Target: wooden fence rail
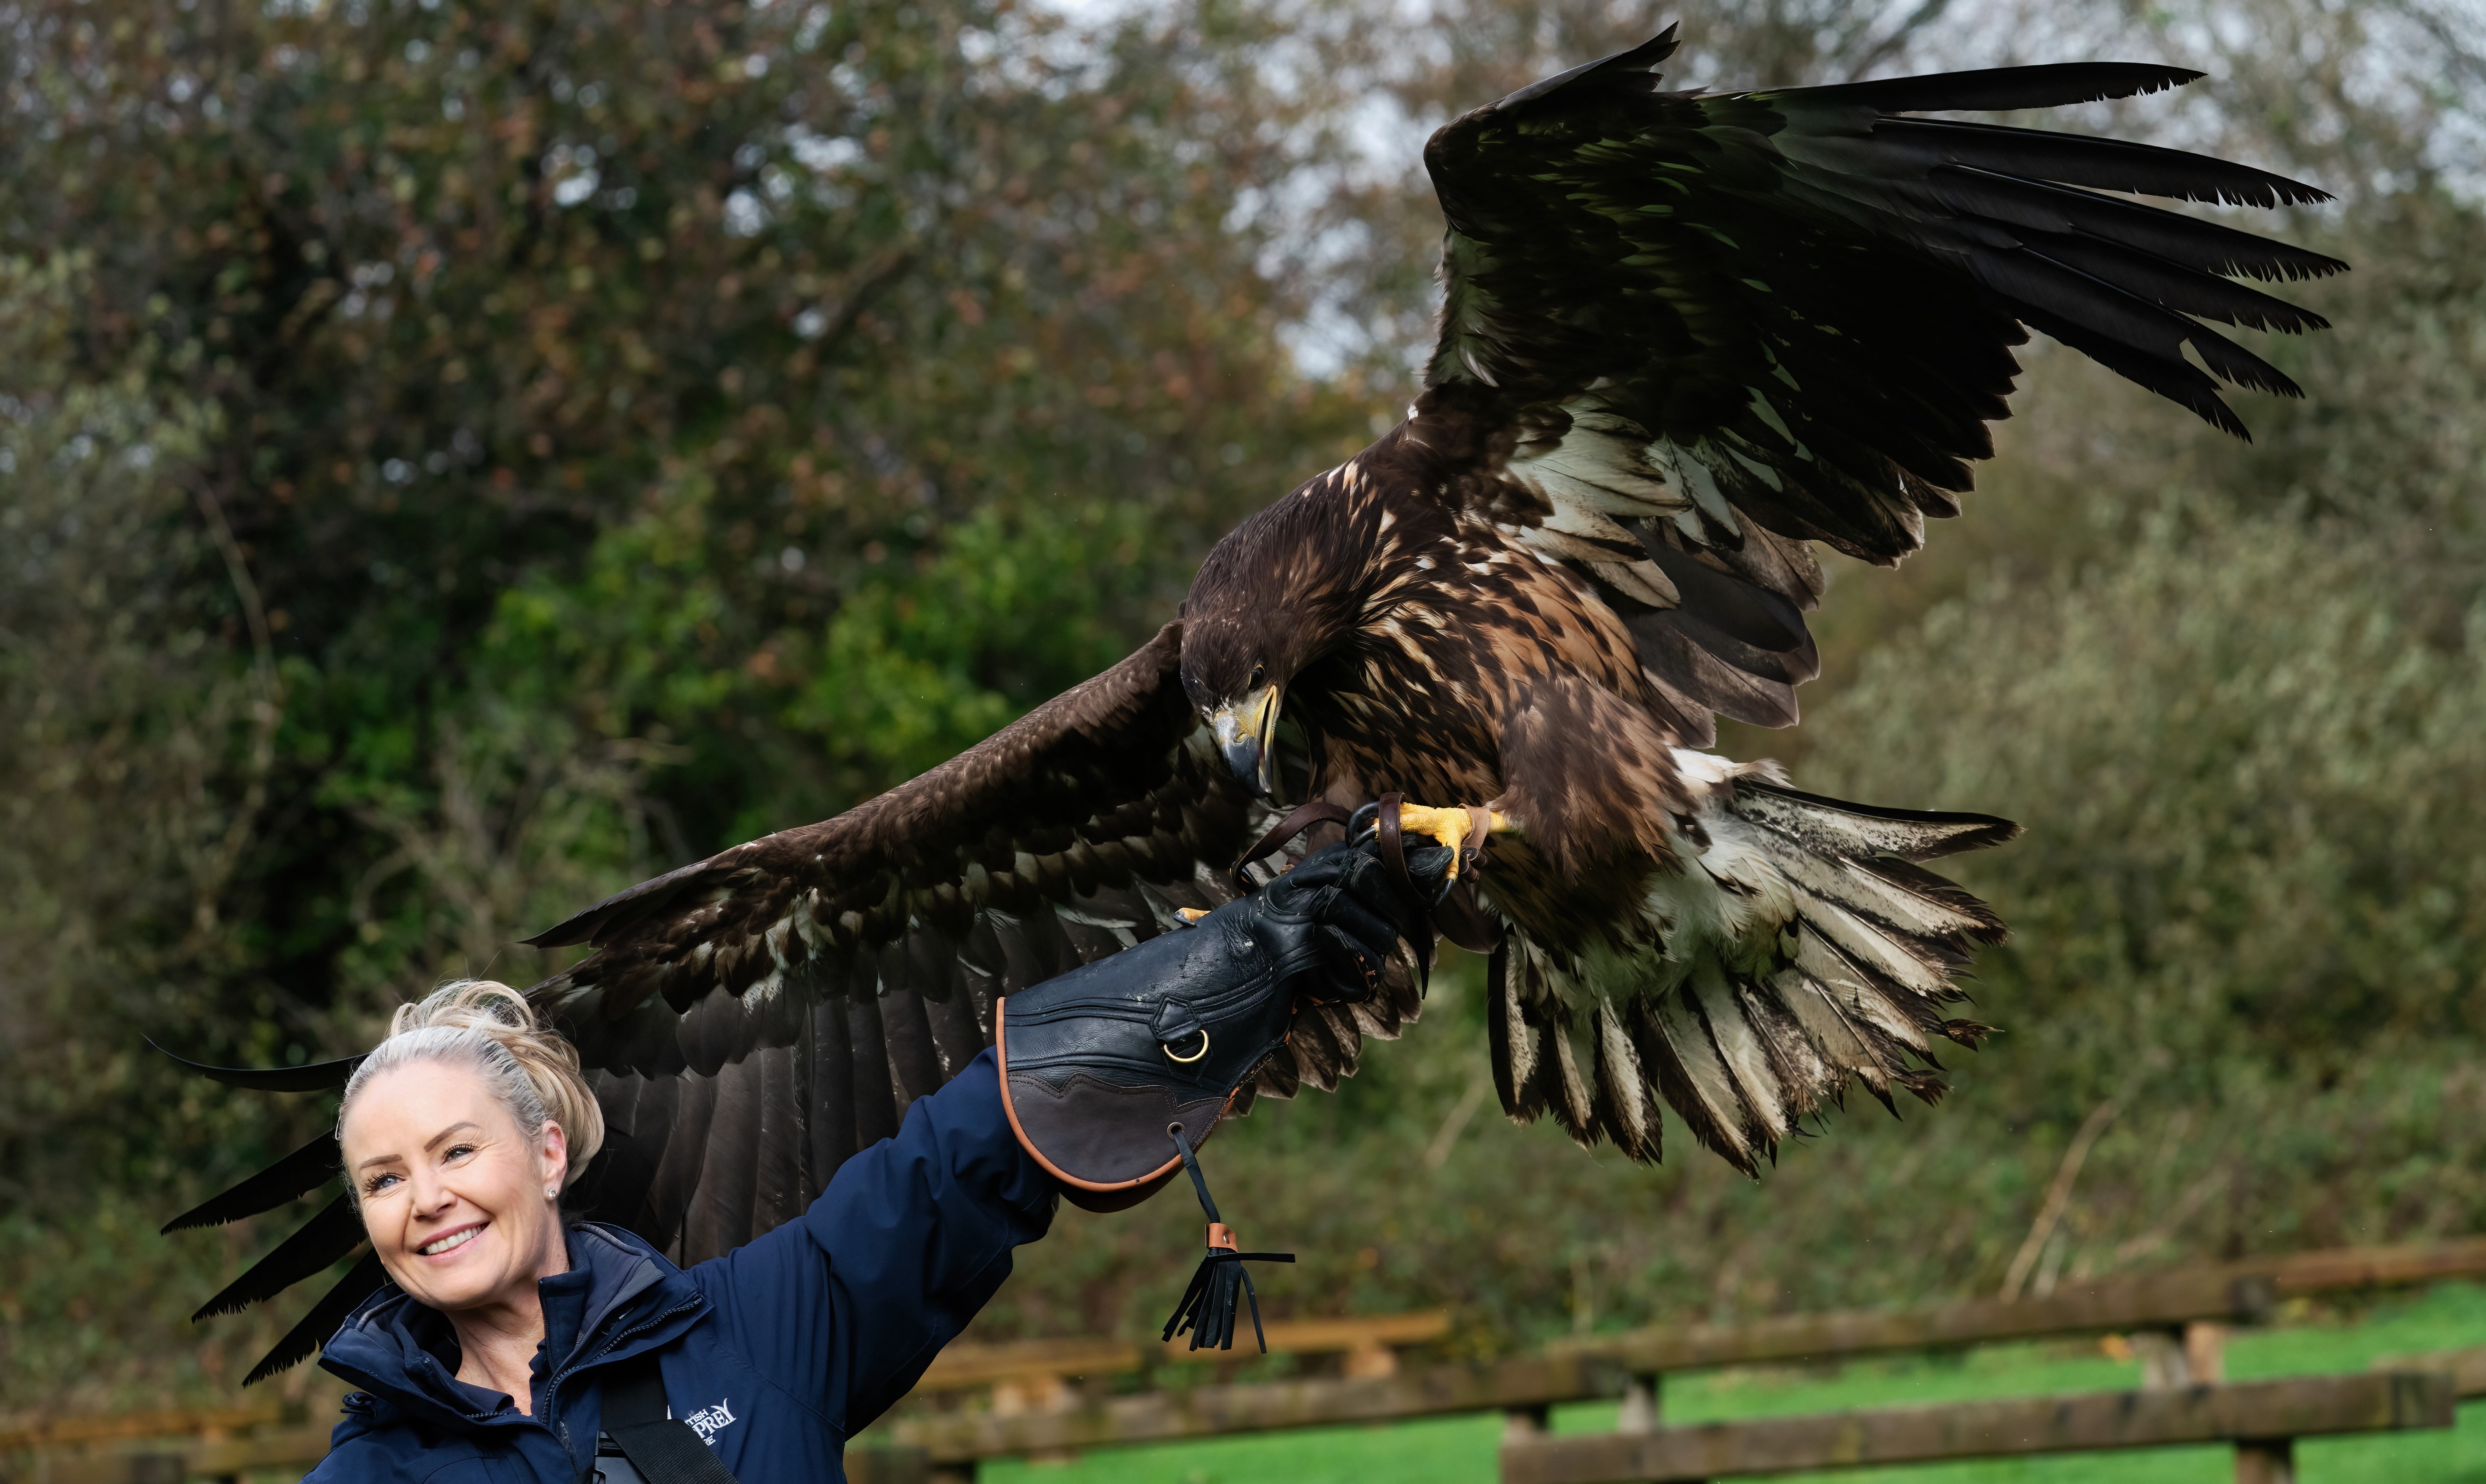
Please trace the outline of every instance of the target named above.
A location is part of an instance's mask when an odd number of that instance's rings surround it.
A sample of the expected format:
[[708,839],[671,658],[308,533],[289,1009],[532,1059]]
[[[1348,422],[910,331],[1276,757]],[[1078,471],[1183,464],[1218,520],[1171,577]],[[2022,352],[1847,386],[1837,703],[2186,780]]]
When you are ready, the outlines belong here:
[[1635,1371],[1659,1372],[1745,1364],[1824,1360],[2025,1339],[2178,1329],[2196,1323],[2254,1324],[2265,1321],[2280,1298],[2486,1275],[2486,1238],[2434,1244],[2316,1250],[2197,1269],[2070,1282],[2044,1298],[1969,1300],[1920,1308],[1802,1314],[1723,1325],[1659,1326],[1624,1334],[1557,1342],[1551,1352],[1606,1355]]
[[2219,1443],[2238,1444],[2238,1484],[2283,1484],[2293,1476],[2293,1441],[2304,1437],[2452,1426],[2456,1386],[2448,1373],[2389,1372],[2188,1388],[1990,1400],[1736,1421],[1573,1437],[1506,1439],[1502,1451],[1503,1484],[1684,1484],[1781,1471]]
[[124,1439],[152,1439],[175,1436],[229,1434],[310,1420],[302,1404],[271,1396],[247,1406],[120,1414],[58,1418],[23,1427],[0,1429],[0,1458],[33,1449],[93,1443]]
[[873,1430],[899,1444],[923,1448],[937,1465],[953,1465],[1033,1452],[1058,1452],[1112,1443],[1171,1441],[1310,1426],[1407,1419],[1447,1415],[1540,1407],[1565,1402],[1621,1397],[1629,1378],[1627,1371],[1602,1356],[1529,1358],[1490,1363],[1409,1368],[1388,1377],[1236,1384],[1136,1394],[1009,1415],[966,1413],[901,1417]]
[[1678,1326],[1558,1343],[1556,1353],[1603,1356],[1633,1371],[1654,1373],[1735,1365],[1842,1359],[1892,1352],[1929,1350],[1993,1342],[2173,1328],[2196,1322],[2252,1324],[2268,1319],[2279,1291],[2268,1272],[2232,1273],[2214,1269],[2098,1280],[2059,1289],[2045,1299],[1975,1300],[1920,1308],[1788,1315],[1737,1324]]
[[[937,1357],[910,1393],[915,1398],[990,1387],[995,1411],[1014,1413],[1068,1404],[1068,1380],[1121,1375],[1191,1360],[1231,1360],[1234,1353],[1189,1352],[1182,1339],[1159,1343],[1099,1338],[1070,1338],[950,1345]],[[1451,1330],[1450,1315],[1439,1309],[1405,1313],[1268,1322],[1264,1330],[1270,1355],[1341,1355],[1343,1374],[1356,1378],[1389,1376],[1398,1369],[1395,1349],[1442,1340]]]

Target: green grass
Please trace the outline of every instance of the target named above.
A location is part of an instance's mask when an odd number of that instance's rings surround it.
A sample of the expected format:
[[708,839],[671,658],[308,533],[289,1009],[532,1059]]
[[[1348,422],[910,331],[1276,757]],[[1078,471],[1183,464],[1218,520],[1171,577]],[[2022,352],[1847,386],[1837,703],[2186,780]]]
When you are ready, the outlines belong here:
[[[1499,1417],[1481,1416],[1383,1426],[1315,1429],[1212,1442],[1097,1450],[1068,1462],[990,1464],[979,1475],[992,1484],[1375,1484],[1401,1480],[1439,1484],[1494,1484]],[[2128,1388],[2139,1384],[2138,1363],[2114,1361],[2092,1344],[1992,1346],[1959,1355],[1857,1363],[1839,1370],[1749,1369],[1669,1377],[1663,1408],[1671,1423],[2074,1390]],[[2299,1314],[2292,1323],[2233,1335],[2227,1351],[2228,1377],[2236,1381],[2362,1369],[2380,1357],[2486,1343],[2486,1288],[2457,1283],[2389,1302],[2352,1321]],[[2205,1446],[1848,1471],[1799,1477],[1892,1484],[2220,1484],[2233,1476],[2229,1448]],[[2297,1449],[2301,1484],[2486,1484],[2486,1402],[2463,1408],[2453,1431],[2307,1441]],[[1558,1434],[1611,1428],[1613,1406],[1585,1405],[1558,1410],[1553,1422]]]

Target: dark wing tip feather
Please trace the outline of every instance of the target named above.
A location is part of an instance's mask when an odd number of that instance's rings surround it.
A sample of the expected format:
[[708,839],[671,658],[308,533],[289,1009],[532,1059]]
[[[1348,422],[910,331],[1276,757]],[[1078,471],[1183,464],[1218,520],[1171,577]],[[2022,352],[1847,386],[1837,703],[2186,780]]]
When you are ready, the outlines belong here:
[[2178,355],[2134,347],[2123,341],[2051,310],[2024,304],[2018,309],[2026,322],[2137,384],[2184,407],[2221,430],[2251,443],[2251,431],[2219,395],[2218,381]]
[[2112,191],[2206,204],[2274,207],[2283,205],[2316,205],[2333,199],[2327,191],[2259,168],[2200,153],[2104,136],[2075,134],[1977,122],[1908,117],[1882,119],[1873,133],[1922,152],[1928,157],[2030,179],[2046,179]]
[[[2351,263],[2329,255],[2285,244],[2275,244],[2287,250],[2284,256],[2274,253],[2266,261],[2237,262],[2229,271],[2237,275],[2271,280],[2300,281],[2350,272]],[[2313,315],[2316,328],[2330,328],[2329,321]]]
[[176,1218],[159,1229],[161,1234],[219,1224],[267,1211],[313,1191],[339,1173],[339,1158],[333,1135],[324,1131],[299,1148],[265,1168]]
[[1677,50],[1679,23],[1670,25],[1644,42],[1537,81],[1509,94],[1488,107],[1487,112],[1508,111],[1540,99],[1588,77],[1629,71],[1646,71]]
[[1936,111],[2002,111],[2065,105],[2152,94],[2186,85],[2206,75],[2200,70],[2162,64],[2103,62],[2044,65],[1972,70],[1798,89],[1754,96],[1767,98],[1868,107],[1887,112]]
[[2000,1028],[1972,1020],[1953,1018],[1942,1022],[1942,1033],[1956,1044],[1973,1051],[1980,1049],[1986,1040],[2000,1031]]
[[146,1043],[160,1054],[188,1070],[226,1085],[257,1091],[296,1092],[334,1090],[344,1087],[363,1058],[362,1055],[298,1066],[263,1067],[223,1067],[195,1062],[169,1051],[149,1038]]
[[360,1305],[386,1282],[386,1274],[375,1251],[366,1252],[360,1261],[335,1285],[257,1363],[242,1382],[246,1388],[294,1366],[321,1348]]
[[235,1313],[322,1271],[354,1250],[365,1239],[365,1231],[349,1195],[341,1194],[246,1272],[192,1314],[193,1323],[218,1315]]
[[2233,384],[2278,396],[2301,399],[2306,395],[2301,385],[2269,362],[2218,334],[2207,330],[2198,330],[2187,337],[2187,342],[2214,374]]
[[541,948],[569,947],[593,941],[606,927],[625,917],[634,917],[660,909],[688,879],[705,870],[712,862],[703,859],[625,889],[539,934],[520,940],[528,946]]

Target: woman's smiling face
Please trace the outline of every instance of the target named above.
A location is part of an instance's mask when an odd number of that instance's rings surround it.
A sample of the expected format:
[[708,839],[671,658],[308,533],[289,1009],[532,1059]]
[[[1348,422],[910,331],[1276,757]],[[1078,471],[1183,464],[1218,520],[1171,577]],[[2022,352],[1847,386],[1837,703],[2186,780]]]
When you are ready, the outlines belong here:
[[428,1059],[382,1072],[353,1097],[341,1136],[345,1169],[357,1195],[363,1223],[390,1277],[415,1300],[444,1313],[508,1303],[529,1305],[539,1280],[567,1267],[555,1200],[566,1169],[566,1137],[557,1123],[547,1123],[539,1139],[529,1139],[493,1094],[482,1073],[464,1065]]

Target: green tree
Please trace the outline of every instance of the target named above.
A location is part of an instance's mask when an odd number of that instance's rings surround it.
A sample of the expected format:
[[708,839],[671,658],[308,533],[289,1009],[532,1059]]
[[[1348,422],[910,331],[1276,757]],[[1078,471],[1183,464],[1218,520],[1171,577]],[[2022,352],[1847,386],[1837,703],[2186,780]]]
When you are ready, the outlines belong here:
[[[430,755],[471,692],[507,591],[606,578],[649,521],[677,532],[700,570],[683,591],[626,583],[651,623],[703,613],[668,639],[669,696],[539,689],[536,710],[568,710],[605,738],[664,725],[678,751],[648,775],[676,851],[714,849],[746,829],[833,808],[903,776],[895,763],[807,767],[825,630],[847,597],[903,572],[977,510],[995,511],[1060,565],[1147,568],[1100,585],[1120,640],[1145,632],[1191,552],[1249,500],[1335,452],[1363,410],[1280,390],[1287,289],[1256,266],[1278,224],[1244,220],[1242,197],[1323,144],[1242,60],[1260,31],[1215,6],[1073,45],[1057,21],[1002,6],[365,5],[327,9],[25,6],[10,39],[13,110],[42,124],[12,136],[0,241],[88,244],[97,259],[77,374],[97,375],[139,337],[189,349],[154,378],[219,418],[202,475],[246,554],[278,655],[307,668],[290,690],[266,829],[231,883],[230,914],[257,926],[257,967],[318,1005],[356,932],[342,880],[367,875],[392,852],[370,811],[436,784]],[[1027,644],[1023,626],[986,627],[971,664],[1021,707],[1082,673],[1111,644]],[[1147,511],[1146,553],[1076,512]]]
[[[190,1091],[138,1051],[151,1030],[209,1059],[320,1056],[369,1034],[373,1013],[441,972],[529,969],[508,942],[643,872],[841,808],[940,757],[1124,652],[1169,615],[1192,555],[1247,505],[1352,449],[1369,416],[1357,388],[1298,382],[1280,336],[1301,297],[1265,188],[1335,149],[1319,96],[1281,96],[1254,62],[1269,24],[1238,8],[1203,3],[1089,33],[1008,4],[205,5],[35,0],[0,23],[0,71],[14,126],[0,142],[0,251],[27,261],[26,348],[7,372],[28,437],[69,440],[131,491],[106,517],[93,489],[30,462],[4,473],[6,512],[54,574],[14,593],[46,668],[10,682],[39,700],[67,685],[85,709],[24,736],[29,777],[186,780],[177,825],[208,840],[166,867],[132,811],[59,811],[56,855],[96,864],[86,876],[32,853],[11,867],[44,887],[12,907],[6,1168],[31,1272],[126,1184],[166,1214],[319,1114],[221,1099],[244,1128],[202,1125]],[[94,999],[46,933],[81,921],[116,951],[164,945],[138,990]],[[33,1344],[0,1360],[13,1402],[75,1385]],[[119,1150],[155,1159],[160,1180],[124,1179]]]

